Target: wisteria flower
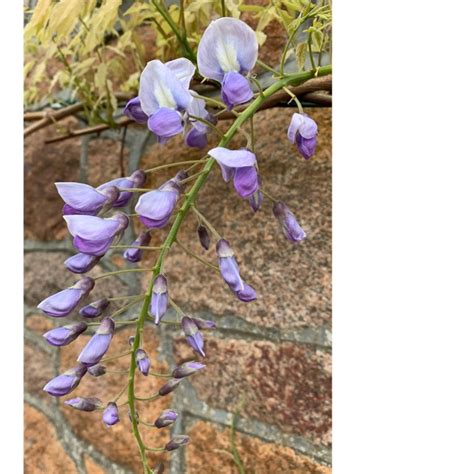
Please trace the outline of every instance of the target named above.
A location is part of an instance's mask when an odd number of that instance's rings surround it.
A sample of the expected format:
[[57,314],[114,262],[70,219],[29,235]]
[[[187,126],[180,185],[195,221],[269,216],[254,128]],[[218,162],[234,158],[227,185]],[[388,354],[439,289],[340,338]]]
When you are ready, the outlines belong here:
[[89,398],[78,397],[71,399],[64,402],[66,406],[67,405],[78,410],[87,412],[91,412],[96,410],[102,406],[101,400],[97,398]]
[[104,318],[101,323],[96,332],[91,338],[81,352],[77,360],[86,366],[92,366],[96,365],[107,351],[110,345],[113,335],[115,327],[114,321],[110,318]]
[[224,239],[220,239],[216,244],[216,248],[221,275],[231,290],[241,301],[248,302],[252,301],[256,299],[256,292],[251,286],[244,282],[240,275],[239,268],[232,249],[230,246],[229,242]]
[[160,273],[155,280],[152,290],[152,294],[151,303],[149,309],[150,315],[155,318],[155,324],[158,325],[162,318],[165,314],[167,310],[168,306],[168,293],[167,280],[165,276]]
[[255,155],[250,151],[246,149],[235,150],[231,150],[221,147],[217,147],[210,150],[208,154],[217,161],[220,167],[224,181],[227,182],[233,177],[235,189],[240,196],[244,198],[250,198],[259,188],[259,179],[256,167],[257,162]]
[[68,270],[74,273],[86,273],[92,269],[100,260],[100,257],[95,256],[82,253],[79,253],[75,255],[68,258],[64,263],[64,264]]
[[76,339],[81,334],[87,329],[87,324],[83,322],[75,323],[61,327],[54,328],[44,334],[43,336],[49,344],[56,346],[64,346],[70,343]]
[[94,280],[89,277],[85,277],[77,281],[74,285],[51,296],[42,301],[37,307],[40,309],[46,314],[53,317],[64,317],[70,314],[77,306],[84,297],[88,295],[93,288],[95,284]]
[[211,320],[206,320],[199,318],[192,317],[193,320],[199,329],[204,330],[211,330],[216,328],[217,326],[215,322]]
[[[100,185],[97,189],[99,192],[110,187],[115,187],[121,189],[126,189],[141,188],[144,184],[146,180],[146,176],[144,170],[135,170],[130,177],[125,177],[117,178]],[[113,207],[117,208],[126,206],[132,197],[134,193],[125,191],[121,191],[116,199],[112,204]]]
[[95,365],[87,368],[87,372],[91,375],[95,377],[98,377],[103,375],[106,374],[106,366],[98,364]]
[[[143,253],[143,249],[135,248],[129,248],[124,252],[123,256],[126,260],[134,263],[138,262],[142,259]],[[151,240],[151,235],[150,231],[144,231],[139,234],[137,238],[131,245],[133,247],[139,247],[148,246]]]
[[191,375],[204,368],[206,364],[203,364],[197,361],[190,361],[184,363],[177,367],[173,370],[172,375],[175,378],[183,378]]
[[285,236],[289,241],[293,243],[297,243],[305,239],[306,235],[305,231],[301,228],[297,221],[295,216],[283,202],[279,201],[273,205],[273,212],[275,216],[280,223],[282,227]]
[[173,438],[165,445],[165,449],[168,451],[172,451],[177,449],[183,446],[188,444],[190,439],[189,436],[185,435],[178,435]]
[[104,411],[102,419],[105,424],[109,427],[114,425],[118,423],[120,421],[118,408],[116,403],[114,402],[109,402],[106,407]]
[[170,393],[176,389],[182,380],[183,379],[177,378],[171,378],[159,389],[158,394],[159,392],[160,396],[164,396]]
[[192,117],[197,117],[212,123],[214,122],[214,118],[207,111],[205,107],[205,100],[193,96],[192,100],[189,105],[187,111],[190,116],[189,122],[191,126],[185,137],[185,143],[187,146],[201,149],[207,146],[208,141],[207,136],[210,127],[205,123]]
[[79,384],[82,378],[85,374],[87,370],[86,365],[80,364],[75,367],[54,378],[45,385],[43,389],[45,391],[52,396],[58,397],[66,395],[73,391]]
[[288,131],[288,138],[291,143],[296,143],[298,149],[301,155],[307,160],[314,154],[317,144],[317,138],[318,130],[316,122],[306,114],[294,113],[292,117]]
[[151,366],[151,363],[149,358],[146,352],[142,349],[138,349],[136,352],[136,362],[139,370],[143,375],[148,376],[149,371]]
[[168,222],[170,218],[180,194],[181,188],[180,181],[188,175],[184,172],[179,172],[175,177],[167,181],[156,190],[145,193],[141,195],[135,207],[135,210],[143,224],[149,228],[160,228],[165,226]]
[[181,324],[186,337],[187,342],[191,346],[194,351],[203,357],[205,357],[204,348],[204,341],[202,335],[199,330],[195,322],[190,317],[184,316],[181,321]]
[[244,75],[251,71],[255,65],[258,54],[258,44],[256,34],[247,24],[240,20],[226,17],[211,22],[204,33],[198,47],[197,60],[199,72],[204,77],[216,80],[222,84],[221,96],[225,104],[230,108],[248,101],[252,98],[253,94],[249,81]]
[[80,309],[79,314],[84,317],[89,318],[95,318],[100,316],[105,309],[109,306],[110,302],[107,298],[101,298]]
[[160,143],[164,143],[170,138],[183,131],[183,114],[190,104],[192,97],[189,91],[189,85],[195,71],[194,65],[188,60],[183,57],[163,64],[160,60],[150,61],[144,69],[140,77],[139,94],[139,102],[142,110],[148,117],[147,123],[148,127],[156,136]]
[[157,428],[161,428],[166,427],[174,423],[178,417],[178,413],[172,410],[168,409],[169,410],[164,410],[156,420],[154,424]]
[[107,251],[114,241],[120,239],[129,222],[128,216],[118,211],[115,215],[109,218],[103,218],[95,216],[77,215],[72,215],[64,216],[69,231],[73,237],[73,245],[79,252],[95,256],[103,256]]

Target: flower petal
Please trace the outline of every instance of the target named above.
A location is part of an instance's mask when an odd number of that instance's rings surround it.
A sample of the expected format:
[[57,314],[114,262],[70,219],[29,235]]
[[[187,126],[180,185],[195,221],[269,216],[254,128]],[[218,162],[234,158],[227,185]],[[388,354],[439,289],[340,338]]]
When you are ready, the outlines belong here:
[[186,90],[189,89],[190,83],[195,73],[196,68],[193,63],[189,60],[185,58],[179,58],[174,60],[168,61],[165,65],[168,69],[172,71],[181,83]]
[[64,264],[68,270],[74,273],[85,273],[92,269],[100,260],[98,257],[81,253],[80,253],[68,258],[64,263]]
[[79,288],[68,288],[50,296],[41,302],[37,307],[45,313],[54,317],[63,317],[71,313],[78,304],[84,292]]
[[178,192],[168,191],[162,191],[156,190],[141,195],[134,210],[140,215],[155,220],[161,220],[171,215],[179,195]]
[[255,166],[245,167],[236,169],[234,177],[234,186],[237,192],[241,197],[245,198],[250,196],[258,190],[259,186],[259,181],[257,172]]
[[77,235],[73,239],[73,245],[79,252],[90,255],[98,257],[102,257],[107,251],[114,240],[114,235],[111,238],[99,240],[91,240],[83,239]]
[[236,105],[245,103],[252,99],[253,93],[248,80],[240,74],[235,72],[229,72],[225,74],[222,84],[221,96],[228,108],[231,109]]
[[106,219],[94,216],[80,215],[68,215],[63,217],[67,224],[69,232],[74,236],[78,236],[86,240],[105,240],[115,235],[120,226],[120,222],[112,219]]
[[135,97],[128,101],[124,109],[124,115],[125,115],[138,123],[142,123],[142,124],[147,122],[148,118],[147,114],[145,114],[141,106],[139,97]]
[[55,183],[57,190],[64,202],[76,210],[90,212],[94,212],[100,209],[107,200],[107,197],[100,193],[93,187],[83,183],[67,182],[60,182]]
[[256,158],[254,154],[248,150],[244,149],[236,150],[230,150],[226,148],[222,147],[217,147],[210,150],[208,154],[212,157],[221,165],[231,168],[238,168],[252,166],[256,164]]
[[161,108],[149,118],[147,124],[150,131],[151,131],[160,138],[170,138],[182,132],[183,128],[183,122],[179,113],[172,109],[163,107]]

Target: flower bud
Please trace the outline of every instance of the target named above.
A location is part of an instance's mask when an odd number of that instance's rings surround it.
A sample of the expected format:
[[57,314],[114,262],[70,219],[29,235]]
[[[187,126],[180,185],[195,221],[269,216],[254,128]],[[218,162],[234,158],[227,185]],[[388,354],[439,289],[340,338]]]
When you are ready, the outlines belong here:
[[114,402],[109,402],[106,407],[103,414],[102,419],[105,424],[110,427],[111,426],[116,424],[120,421],[118,408],[116,403]]
[[131,346],[133,346],[135,339],[135,337],[134,336],[130,336],[128,339],[128,344]]
[[198,329],[203,330],[211,330],[216,328],[217,326],[215,322],[211,320],[206,320],[199,318],[192,318],[192,319],[198,328]]
[[78,397],[65,401],[64,404],[70,406],[78,410],[83,411],[89,412],[94,411],[102,406],[102,401],[97,398],[88,398]]
[[88,342],[80,354],[77,360],[87,366],[91,366],[96,365],[107,351],[110,345],[114,331],[115,325],[114,321],[110,318],[104,318],[96,332]]
[[296,143],[299,152],[307,161],[313,155],[316,150],[318,130],[316,122],[306,114],[294,113],[292,117],[288,131],[288,138],[291,143]]
[[178,417],[178,413],[172,410],[164,410],[156,420],[154,424],[158,428],[162,428],[170,425],[174,423]]
[[72,256],[65,260],[64,264],[68,270],[74,273],[80,273],[78,274],[86,273],[92,269],[100,260],[100,257],[89,255],[82,253],[77,253],[76,255]]
[[188,444],[190,439],[189,436],[183,435],[178,435],[173,438],[165,445],[165,449],[168,451],[172,451],[177,449],[180,447]]
[[66,395],[74,390],[79,384],[81,379],[85,375],[87,368],[82,364],[80,364],[75,367],[54,378],[45,385],[43,389],[45,391],[49,394],[53,396],[58,397]]
[[74,285],[51,296],[42,301],[38,306],[45,314],[55,317],[63,317],[69,315],[77,306],[83,297],[87,296],[93,288],[95,283],[93,279],[89,277],[85,277],[77,281]]
[[198,361],[190,361],[184,363],[177,367],[173,370],[172,375],[175,378],[181,378],[189,376],[200,370],[206,366]]
[[252,194],[248,199],[250,206],[254,212],[257,212],[260,208],[262,204],[263,200],[263,193],[259,190],[258,190]]
[[157,326],[165,314],[167,310],[168,304],[168,293],[167,280],[165,276],[160,273],[155,280],[153,285],[151,302],[149,310],[151,316],[154,316],[155,320],[155,323]]
[[201,224],[198,225],[197,231],[200,243],[202,247],[206,250],[208,250],[210,245],[210,238],[209,233],[206,227]]
[[81,322],[55,328],[45,333],[43,336],[49,344],[56,346],[65,346],[73,341],[81,334],[87,329],[87,324],[83,322]]
[[98,377],[104,375],[106,372],[106,366],[98,364],[95,365],[90,367],[88,367],[87,371],[91,376]]
[[182,379],[171,378],[160,388],[158,392],[160,396],[164,396],[174,391],[182,380]]
[[275,216],[282,226],[283,231],[285,236],[289,241],[293,243],[297,243],[303,240],[306,236],[305,232],[299,225],[293,213],[289,209],[283,202],[280,201],[273,204],[273,212]]
[[151,365],[150,360],[147,354],[144,350],[140,348],[136,352],[136,362],[139,369],[142,374],[146,376],[148,375],[150,368]]
[[205,356],[203,349],[204,345],[204,341],[201,333],[200,333],[196,324],[191,317],[184,316],[181,321],[181,324],[186,337],[188,343],[192,348],[192,349],[203,357]]
[[[133,248],[128,248],[123,254],[124,259],[134,263],[138,262],[142,259],[143,253],[143,249]],[[136,240],[132,244],[132,246],[148,246],[151,240],[151,233],[148,231],[144,231],[139,234]]]
[[107,298],[101,298],[80,309],[79,314],[87,318],[95,318],[100,316],[105,309],[109,306],[110,302]]

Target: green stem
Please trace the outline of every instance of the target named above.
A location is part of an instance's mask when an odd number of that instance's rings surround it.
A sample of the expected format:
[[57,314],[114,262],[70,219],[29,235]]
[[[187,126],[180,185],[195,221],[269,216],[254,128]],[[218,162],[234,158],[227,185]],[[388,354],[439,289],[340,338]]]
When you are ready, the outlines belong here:
[[145,170],[143,171],[146,173],[150,173],[159,170],[168,168],[173,167],[190,164],[194,164],[202,162],[204,160],[189,160],[187,161],[175,162],[173,163],[162,165]]
[[134,272],[144,272],[153,271],[153,268],[148,268],[144,269],[138,268],[132,268],[128,269],[124,269],[105,273],[98,276],[94,278],[95,281],[99,280],[103,278],[120,274]]
[[[178,212],[157,259],[137,324],[136,332],[130,360],[128,400],[132,425],[132,430],[138,446],[145,474],[151,473],[146,457],[146,448],[143,442],[138,426],[138,421],[136,415],[135,404],[137,399],[135,395],[135,381],[136,361],[135,355],[141,344],[141,338],[145,322],[148,316],[148,310],[151,300],[154,281],[158,274],[162,272],[165,258],[170,248],[175,241],[181,226],[187,214],[194,203],[200,190],[205,183],[215,163],[214,159],[208,158],[200,176],[196,180],[186,197]],[[271,96],[283,87],[300,83],[314,77],[314,70],[290,75],[281,79],[270,86],[249,105],[236,119],[223,136],[218,145],[223,148],[228,145],[236,133],[249,118],[254,115],[263,103]],[[320,75],[328,72],[324,71],[322,67],[319,71]]]

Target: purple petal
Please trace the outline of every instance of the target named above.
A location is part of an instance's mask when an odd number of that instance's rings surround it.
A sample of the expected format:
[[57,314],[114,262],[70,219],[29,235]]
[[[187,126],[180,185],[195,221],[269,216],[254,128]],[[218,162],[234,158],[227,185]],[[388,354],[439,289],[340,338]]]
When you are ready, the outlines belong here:
[[169,138],[175,136],[183,131],[183,122],[180,114],[176,111],[172,109],[163,107],[148,118],[148,126],[149,130],[159,137],[164,138]]
[[217,147],[210,150],[208,154],[218,162],[221,166],[223,165],[229,168],[239,168],[253,166],[257,163],[256,158],[254,154],[250,151],[245,149],[235,150],[230,150],[226,148],[222,147]]
[[235,172],[234,179],[234,186],[237,192],[241,197],[246,198],[252,195],[258,190],[259,186],[259,181],[257,172],[255,166],[248,166],[250,167],[237,168]]
[[108,426],[112,426],[116,424],[120,421],[118,408],[116,403],[114,402],[110,402],[105,409],[102,418],[103,422]]
[[81,364],[54,378],[46,384],[43,390],[53,396],[58,397],[63,396],[73,391],[79,384],[82,377],[83,377],[87,370],[85,366]]
[[283,202],[276,202],[273,207],[273,212],[275,216],[278,220],[282,226],[283,231],[285,236],[290,242],[297,243],[305,239],[306,235],[304,231],[300,226],[297,221],[295,216]]
[[112,319],[108,318],[104,318],[104,319],[96,332],[88,342],[81,352],[77,360],[87,366],[91,366],[96,365],[107,351],[111,342],[115,325]]
[[97,209],[96,211],[82,211],[75,209],[69,205],[68,204],[64,204],[62,212],[64,216],[67,215],[84,215],[95,216],[100,210],[101,209]]
[[155,190],[141,195],[134,210],[141,216],[161,223],[164,219],[168,220],[172,213],[179,196],[178,191],[163,191]]
[[102,257],[107,251],[114,240],[114,236],[108,239],[94,241],[90,240],[86,240],[76,236],[73,239],[73,245],[78,251],[82,253],[87,254],[98,257]]
[[170,425],[175,422],[178,417],[178,413],[172,410],[164,410],[160,415],[154,423],[157,428],[162,428]]
[[219,258],[219,266],[222,277],[226,283],[227,283],[231,290],[235,292],[243,290],[244,284],[239,272],[239,268],[237,263],[235,257],[229,257],[225,258]]
[[298,133],[296,137],[296,142],[298,150],[303,157],[307,160],[313,156],[316,150],[317,142],[317,138],[315,137],[308,139],[304,138]]
[[143,124],[147,122],[148,118],[141,107],[139,98],[135,97],[128,101],[124,109],[124,114],[131,119],[139,123]]
[[248,80],[240,74],[235,72],[229,72],[225,74],[222,84],[221,96],[228,108],[231,109],[236,105],[245,103],[252,99],[253,93]]
[[191,361],[182,364],[174,369],[171,375],[176,378],[182,378],[191,375],[205,367],[205,365],[197,361]]
[[[100,191],[107,187],[114,186],[118,188],[133,188],[135,183],[129,178],[118,178],[107,182],[101,185],[96,189]],[[116,200],[113,205],[115,207],[122,207],[126,205],[132,197],[132,193],[121,191],[119,196]]]
[[71,182],[59,182],[55,183],[57,190],[64,202],[72,208],[82,212],[89,212],[91,213],[96,212],[104,205],[108,198],[92,187],[86,184]]
[[90,398],[76,397],[76,398],[65,401],[65,405],[71,406],[71,407],[81,411],[90,412],[94,411],[101,407],[102,403],[100,399],[96,398]]
[[196,128],[192,127],[186,135],[185,139],[185,143],[187,146],[201,149],[206,147],[208,142],[207,136],[207,132],[202,132]]
[[[125,259],[131,262],[137,262],[141,260],[143,253],[143,249],[131,248],[125,250],[123,255]],[[149,231],[144,231],[139,234],[136,240],[132,244],[132,246],[148,246],[151,240],[151,235]]]
[[222,82],[225,73],[230,71],[242,73],[250,71],[254,66],[257,59],[258,51],[258,44],[255,32],[244,22],[237,19],[224,17],[211,22],[205,31],[202,37],[198,47],[197,59],[199,72],[202,76]]
[[58,317],[64,317],[71,313],[79,303],[84,292],[78,288],[67,288],[43,300],[37,307],[49,316]]
[[106,219],[94,216],[76,215],[71,215],[69,216],[64,216],[69,231],[74,237],[77,236],[85,240],[104,240],[114,236],[119,229],[120,225],[119,221],[112,219]]
[[43,336],[49,344],[56,346],[63,346],[68,344],[76,339],[81,334],[87,329],[87,325],[83,322],[77,323],[55,328],[45,333]]
[[294,113],[291,120],[288,130],[288,138],[291,143],[295,143],[296,138],[296,134],[298,131],[304,120],[304,116],[303,115],[298,113]]
[[243,290],[235,292],[235,294],[241,301],[246,302],[250,302],[256,300],[257,296],[256,291],[249,285],[245,283],[244,282],[244,286]]

